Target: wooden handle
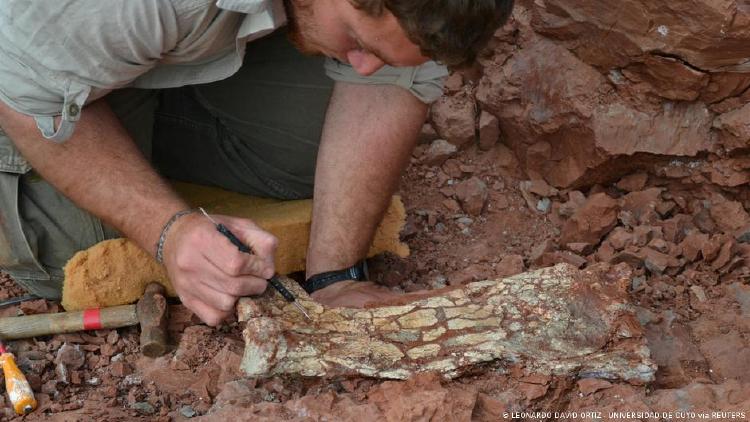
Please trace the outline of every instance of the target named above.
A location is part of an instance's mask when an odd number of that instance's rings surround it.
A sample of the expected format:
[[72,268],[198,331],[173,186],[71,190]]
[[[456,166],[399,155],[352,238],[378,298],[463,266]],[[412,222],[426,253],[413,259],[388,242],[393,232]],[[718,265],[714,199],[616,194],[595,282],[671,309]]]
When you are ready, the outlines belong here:
[[6,390],[11,403],[16,413],[23,416],[33,411],[38,406],[32,390],[28,382],[23,374],[16,365],[13,354],[9,353],[4,353],[0,355],[0,365],[3,369],[5,380]]
[[145,356],[153,358],[161,356],[165,354],[167,350],[168,336],[167,329],[168,305],[165,296],[166,294],[163,285],[156,283],[149,283],[146,288],[143,296],[136,305],[136,309],[141,326],[141,334],[140,338],[141,350]]
[[0,318],[0,338],[7,340],[19,339],[47,335],[76,332],[86,330],[108,328],[116,328],[134,325],[138,324],[135,305],[124,305],[113,307],[80,311]]

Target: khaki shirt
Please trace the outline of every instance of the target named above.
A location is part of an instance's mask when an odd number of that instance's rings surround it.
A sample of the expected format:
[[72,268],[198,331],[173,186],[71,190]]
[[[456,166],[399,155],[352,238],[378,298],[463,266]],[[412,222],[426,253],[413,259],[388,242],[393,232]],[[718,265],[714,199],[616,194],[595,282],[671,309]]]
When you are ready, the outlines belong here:
[[[56,142],[66,141],[73,132],[85,105],[120,87],[165,88],[212,82],[226,78],[236,72],[242,65],[246,43],[269,34],[287,22],[282,0],[0,0],[0,99],[16,111],[34,117],[43,137]],[[395,84],[407,89],[424,102],[432,102],[441,95],[443,78],[448,75],[445,67],[432,62],[413,68],[392,68],[387,66],[370,77],[362,77],[346,64],[329,59],[326,64],[326,73],[335,80],[371,84]],[[6,151],[12,145],[0,145],[0,171],[25,171],[28,167],[22,157]],[[62,116],[60,123],[55,127],[54,116]]]

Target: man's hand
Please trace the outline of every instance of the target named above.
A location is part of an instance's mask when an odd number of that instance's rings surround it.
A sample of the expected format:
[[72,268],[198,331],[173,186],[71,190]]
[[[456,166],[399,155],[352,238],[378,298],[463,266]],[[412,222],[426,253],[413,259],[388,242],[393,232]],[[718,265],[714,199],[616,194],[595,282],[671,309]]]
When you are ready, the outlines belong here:
[[[154,253],[163,224],[177,211],[188,206],[151,167],[105,102],[99,100],[87,106],[72,137],[61,145],[42,138],[32,118],[16,112],[0,101],[0,125],[39,174],[79,206],[104,220],[150,253]],[[273,255],[276,245],[276,239],[247,220],[217,216],[217,220],[221,221],[256,252],[257,256],[243,254],[204,217],[192,214],[181,218],[170,228],[164,247],[164,261],[175,288],[185,304],[210,325],[216,325],[231,313],[237,297],[263,292],[266,284],[264,278],[273,274]]]
[[328,307],[343,307],[360,308],[366,305],[385,302],[402,296],[372,282],[350,281],[347,280],[338,282],[315,292],[311,296],[316,301]]
[[273,235],[262,230],[250,220],[216,215],[211,217],[228,227],[235,235],[253,250],[253,254],[242,253],[230,240],[216,230],[214,224],[200,214],[192,214],[181,218],[171,227],[164,245],[164,264],[174,287],[184,304],[201,318],[207,325],[216,326],[233,313],[238,297],[262,294],[266,288],[268,279],[274,275],[274,255],[278,241]]

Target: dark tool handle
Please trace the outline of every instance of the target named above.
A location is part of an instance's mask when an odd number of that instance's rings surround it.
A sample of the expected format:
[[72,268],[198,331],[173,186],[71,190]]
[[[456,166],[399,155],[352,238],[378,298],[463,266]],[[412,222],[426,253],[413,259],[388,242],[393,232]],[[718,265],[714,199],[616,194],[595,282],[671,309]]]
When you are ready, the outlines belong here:
[[253,254],[252,249],[246,245],[229,230],[226,226],[222,224],[217,224],[217,230],[230,240],[232,244],[234,244],[241,252],[246,253]]
[[291,302],[295,302],[296,298],[291,292],[284,287],[278,279],[278,276],[275,275],[268,280],[268,281],[272,286],[276,290],[281,294],[286,301]]
[[[238,238],[223,224],[217,224],[217,230],[230,240],[241,252],[251,254],[253,253],[252,249],[246,245]],[[275,274],[271,279],[267,280],[275,290],[281,294],[286,301],[290,302],[294,302],[296,299],[292,293],[284,287]]]

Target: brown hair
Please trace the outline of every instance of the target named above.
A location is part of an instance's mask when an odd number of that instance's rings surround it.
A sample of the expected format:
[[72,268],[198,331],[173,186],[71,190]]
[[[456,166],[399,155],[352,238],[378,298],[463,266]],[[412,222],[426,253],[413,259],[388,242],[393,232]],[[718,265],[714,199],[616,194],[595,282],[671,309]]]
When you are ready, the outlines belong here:
[[420,47],[422,54],[449,65],[459,65],[472,60],[485,45],[497,28],[507,20],[512,10],[513,0],[349,0],[355,7],[372,16],[378,17],[387,9],[398,19],[411,41]]

